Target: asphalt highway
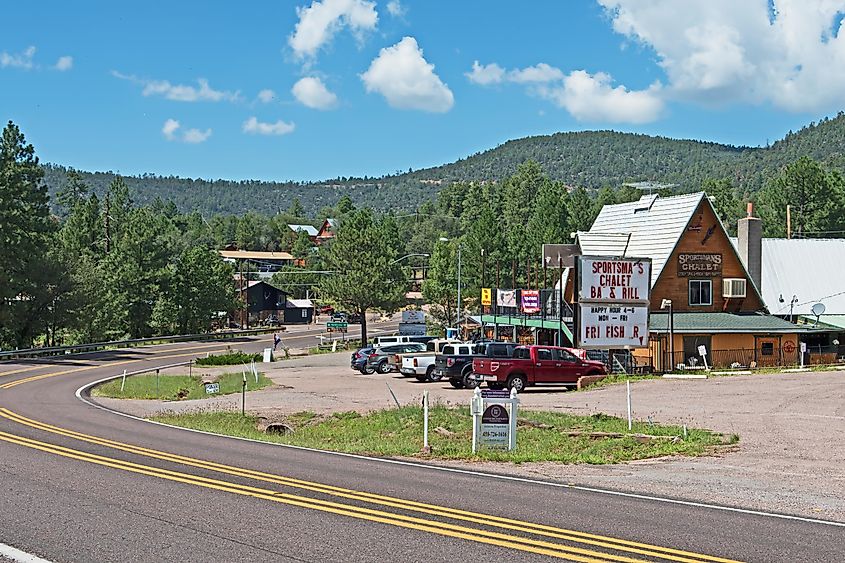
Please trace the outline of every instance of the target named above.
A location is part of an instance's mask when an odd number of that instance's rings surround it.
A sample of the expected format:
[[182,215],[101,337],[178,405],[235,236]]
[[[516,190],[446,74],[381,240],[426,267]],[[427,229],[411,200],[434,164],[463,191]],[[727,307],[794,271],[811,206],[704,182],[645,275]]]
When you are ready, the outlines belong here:
[[[225,349],[228,343],[200,341],[0,364],[0,542],[52,561],[457,561],[461,560],[672,561],[694,562],[761,561],[845,562],[845,528],[823,523],[618,495],[545,483],[502,479],[481,474],[446,472],[422,465],[394,463],[225,438],[152,424],[97,408],[77,398],[77,390],[91,382],[123,372],[175,363]],[[307,347],[315,343],[313,330],[284,335],[288,347]],[[258,351],[272,341],[269,336],[237,342],[239,348]]]

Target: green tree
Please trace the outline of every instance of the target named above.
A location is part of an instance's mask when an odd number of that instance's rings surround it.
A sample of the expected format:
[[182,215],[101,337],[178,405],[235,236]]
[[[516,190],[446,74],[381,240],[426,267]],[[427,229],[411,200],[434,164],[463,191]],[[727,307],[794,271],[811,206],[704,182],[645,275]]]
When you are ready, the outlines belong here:
[[299,198],[295,197],[292,202],[287,212],[289,215],[295,218],[301,218],[305,216],[305,211],[303,206]]
[[435,246],[429,263],[429,267],[426,279],[422,285],[422,291],[425,302],[429,305],[429,314],[441,328],[453,327],[456,319],[457,303],[457,249],[459,241],[450,240],[448,241],[439,241]]
[[573,232],[589,230],[596,216],[596,211],[587,192],[583,187],[579,186],[571,191],[566,201],[566,206],[568,218],[568,232]]
[[843,221],[841,210],[845,202],[845,188],[841,174],[837,172],[831,172],[809,157],[803,157],[785,168],[781,174],[771,180],[759,194],[759,205],[764,232],[767,236],[782,237],[786,235],[786,207],[790,204],[792,231],[796,237],[819,235],[841,230]]
[[351,214],[340,227],[325,257],[326,269],[334,273],[325,276],[320,285],[322,298],[360,314],[362,318],[361,330],[363,343],[367,342],[367,329],[366,312],[370,309],[394,311],[404,302],[407,285],[400,263],[394,261],[398,258],[393,241],[389,240],[384,228],[368,209],[362,209]]
[[21,324],[20,309],[30,309],[33,304],[41,301],[39,295],[43,288],[35,281],[38,273],[44,270],[47,265],[46,255],[49,247],[53,224],[49,216],[47,191],[42,182],[43,173],[33,146],[27,143],[19,128],[10,121],[4,129],[0,143],[0,346],[5,342],[23,347],[31,342],[32,330]]
[[194,247],[187,249],[165,268],[162,278],[162,291],[153,308],[152,315],[152,324],[162,333],[192,334],[204,332],[209,329],[211,321],[218,313],[234,309],[234,299],[231,266],[220,260],[216,253],[206,249]]
[[716,212],[726,228],[731,234],[735,234],[737,227],[737,221],[743,216],[742,203],[735,188],[729,179],[708,179],[703,183],[702,188],[705,193],[712,199]]

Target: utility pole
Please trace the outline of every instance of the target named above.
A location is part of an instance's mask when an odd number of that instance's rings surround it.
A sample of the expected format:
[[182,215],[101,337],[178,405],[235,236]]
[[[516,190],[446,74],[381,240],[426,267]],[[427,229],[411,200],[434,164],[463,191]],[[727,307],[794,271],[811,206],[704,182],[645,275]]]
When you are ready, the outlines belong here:
[[786,223],[787,239],[791,239],[791,205],[787,205],[786,208]]
[[459,238],[457,249],[458,266],[457,273],[457,305],[456,324],[460,332],[461,302],[461,243]]
[[[485,250],[483,247],[481,250],[481,283],[482,293],[485,286]],[[484,314],[484,306],[483,301],[480,306],[480,310],[482,315]],[[483,329],[483,322],[482,327]]]
[[558,268],[559,266],[558,284],[559,288],[558,295],[559,322],[558,331],[558,339],[557,346],[563,346],[562,338],[563,334],[562,326],[563,324],[563,291],[562,274],[563,270],[562,265],[562,256],[558,253]]

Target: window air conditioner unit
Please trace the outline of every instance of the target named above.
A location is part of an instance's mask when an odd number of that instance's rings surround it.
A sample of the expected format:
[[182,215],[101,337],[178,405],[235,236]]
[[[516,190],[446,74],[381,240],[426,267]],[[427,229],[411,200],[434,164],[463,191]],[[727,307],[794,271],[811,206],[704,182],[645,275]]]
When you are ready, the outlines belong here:
[[746,279],[738,278],[727,278],[723,280],[723,298],[742,298],[746,297],[747,281]]

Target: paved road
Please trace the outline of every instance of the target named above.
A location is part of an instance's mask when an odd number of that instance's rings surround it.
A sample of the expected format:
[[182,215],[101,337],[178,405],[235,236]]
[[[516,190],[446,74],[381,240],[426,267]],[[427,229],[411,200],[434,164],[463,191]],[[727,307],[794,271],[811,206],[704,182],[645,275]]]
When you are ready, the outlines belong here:
[[[539,483],[512,481],[465,473],[446,473],[432,469],[215,437],[142,422],[87,405],[74,396],[78,388],[90,382],[129,369],[173,363],[226,347],[218,343],[183,343],[0,366],[0,542],[54,561],[453,561],[461,559],[607,561],[845,561],[845,528],[587,491]],[[238,347],[257,350],[266,345],[267,339],[244,341]],[[298,346],[292,339],[313,339],[313,333],[287,336],[289,346]]]

